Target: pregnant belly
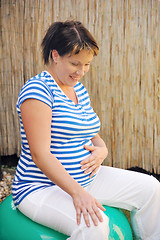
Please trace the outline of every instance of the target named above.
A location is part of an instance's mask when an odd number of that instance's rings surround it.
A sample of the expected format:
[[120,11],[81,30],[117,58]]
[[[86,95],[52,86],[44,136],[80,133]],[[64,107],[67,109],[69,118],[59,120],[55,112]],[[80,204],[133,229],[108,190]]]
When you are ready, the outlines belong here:
[[92,179],[88,178],[90,174],[84,174],[84,170],[81,169],[82,165],[80,164],[82,160],[83,160],[90,156],[90,151],[89,151],[84,148],[84,144],[88,145],[92,145],[92,143],[89,139],[87,142],[85,141],[72,144],[71,143],[67,143],[60,146],[55,146],[53,147],[51,152],[52,152],[62,164],[68,173],[78,182],[83,186],[84,185],[88,184]]

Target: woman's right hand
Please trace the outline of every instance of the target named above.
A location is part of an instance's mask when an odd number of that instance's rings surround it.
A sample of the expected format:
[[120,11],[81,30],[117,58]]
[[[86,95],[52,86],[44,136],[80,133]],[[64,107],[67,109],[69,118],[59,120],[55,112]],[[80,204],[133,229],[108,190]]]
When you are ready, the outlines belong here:
[[82,190],[72,196],[74,205],[76,210],[77,219],[77,223],[79,226],[81,219],[81,214],[83,214],[84,219],[87,226],[88,227],[90,227],[89,216],[89,214],[95,226],[99,225],[98,224],[98,219],[101,223],[103,220],[103,219],[99,209],[100,209],[103,211],[105,211],[105,209],[96,199],[83,189]]

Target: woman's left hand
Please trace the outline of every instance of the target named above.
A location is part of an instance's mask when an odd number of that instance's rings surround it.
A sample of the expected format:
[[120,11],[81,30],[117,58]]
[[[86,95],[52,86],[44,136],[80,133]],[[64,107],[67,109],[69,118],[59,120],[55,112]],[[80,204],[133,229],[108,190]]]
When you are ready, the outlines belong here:
[[104,160],[107,156],[108,155],[108,151],[106,147],[104,147],[84,145],[84,148],[92,153],[91,154],[88,158],[87,158],[81,162],[81,165],[84,165],[80,168],[83,170],[85,170],[84,173],[86,174],[91,172],[90,177],[91,178],[98,170],[100,166]]

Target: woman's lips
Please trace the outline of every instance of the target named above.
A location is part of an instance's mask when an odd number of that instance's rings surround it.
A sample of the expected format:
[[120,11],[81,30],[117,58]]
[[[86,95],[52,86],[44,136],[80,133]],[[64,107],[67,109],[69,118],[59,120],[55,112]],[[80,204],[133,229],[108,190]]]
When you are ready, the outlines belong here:
[[70,77],[74,80],[78,81],[79,79],[79,77],[75,77],[70,75]]

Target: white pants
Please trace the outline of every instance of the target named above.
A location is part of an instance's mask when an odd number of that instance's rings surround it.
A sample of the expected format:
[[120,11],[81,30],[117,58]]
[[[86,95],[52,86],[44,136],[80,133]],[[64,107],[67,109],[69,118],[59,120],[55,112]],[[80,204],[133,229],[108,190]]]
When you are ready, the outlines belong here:
[[[160,240],[160,182],[151,176],[126,170],[104,166],[102,166],[99,171],[96,178],[91,185],[85,189],[102,204],[122,208],[131,211],[131,220],[134,233],[136,239],[151,240]],[[70,236],[67,240],[95,240],[99,239],[103,240],[107,240],[109,235],[108,218],[102,211],[104,221],[96,226],[95,227],[90,219],[91,227],[86,227],[83,217],[82,218],[79,227],[76,222],[76,212],[71,197],[57,186],[53,186],[33,193],[29,195],[22,201],[18,207],[20,211],[33,220],[44,225]]]

